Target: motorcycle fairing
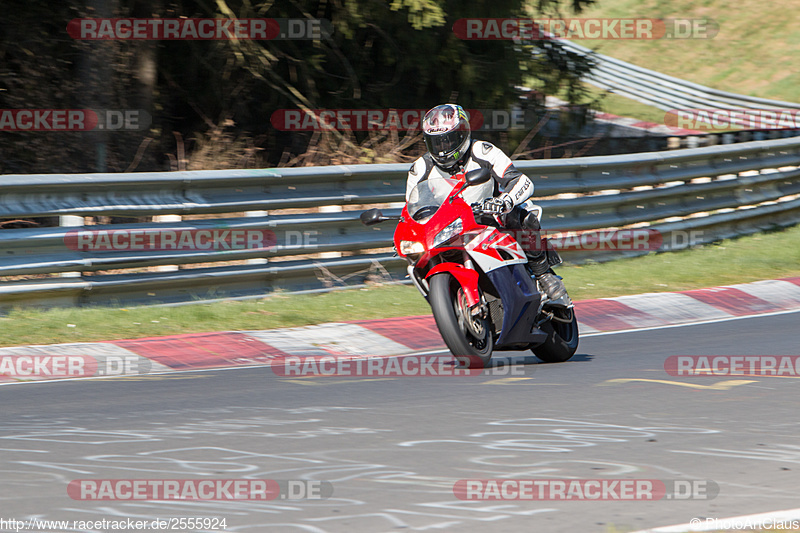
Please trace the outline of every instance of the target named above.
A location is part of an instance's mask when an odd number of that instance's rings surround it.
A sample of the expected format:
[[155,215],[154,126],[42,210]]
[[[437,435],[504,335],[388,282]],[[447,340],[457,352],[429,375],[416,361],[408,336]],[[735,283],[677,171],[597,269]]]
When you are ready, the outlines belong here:
[[[467,243],[465,247],[470,255],[478,264],[484,272],[488,273],[501,267],[517,264],[526,264],[528,260],[519,243],[509,235],[491,227],[487,227]],[[505,251],[505,256],[500,254]]]
[[427,279],[436,274],[443,272],[447,272],[456,278],[463,289],[469,306],[472,307],[480,302],[480,295],[478,287],[479,275],[475,270],[467,268],[463,265],[450,262],[446,262],[435,265],[424,277]]
[[504,345],[527,344],[531,343],[538,344],[546,340],[547,334],[534,326],[539,307],[541,296],[536,287],[534,282],[522,264],[509,264],[507,268],[491,270],[487,275],[497,291],[501,299],[504,312],[502,329],[499,337],[496,342],[496,348],[500,348]]

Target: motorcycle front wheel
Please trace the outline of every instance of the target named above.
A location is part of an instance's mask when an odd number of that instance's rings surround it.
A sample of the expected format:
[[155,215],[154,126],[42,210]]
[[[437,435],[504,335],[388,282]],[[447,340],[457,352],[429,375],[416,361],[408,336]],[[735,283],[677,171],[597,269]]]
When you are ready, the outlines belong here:
[[534,347],[532,351],[538,358],[547,363],[565,362],[573,356],[577,349],[579,341],[579,334],[576,316],[573,308],[552,308],[555,319],[546,322],[540,328],[548,334],[547,340],[539,346]]
[[493,347],[493,339],[489,321],[485,318],[471,317],[463,289],[455,278],[448,273],[442,272],[431,277],[429,299],[437,327],[451,353],[457,358],[465,356],[468,361],[479,361],[481,365],[487,366],[491,358]]

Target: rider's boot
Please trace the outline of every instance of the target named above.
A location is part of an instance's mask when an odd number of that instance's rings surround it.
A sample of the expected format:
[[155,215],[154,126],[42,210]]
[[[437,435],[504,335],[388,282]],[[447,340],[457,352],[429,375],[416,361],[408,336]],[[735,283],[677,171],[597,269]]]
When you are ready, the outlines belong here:
[[542,251],[533,256],[530,253],[526,252],[529,261],[528,265],[530,270],[550,300],[558,300],[567,295],[566,289],[560,277],[555,274],[550,267],[546,252]]
[[[561,278],[552,271],[551,267],[561,263],[561,259],[556,250],[551,247],[545,238],[538,238],[528,242],[535,245],[526,247],[525,252],[528,259],[528,268],[535,277],[546,294],[551,301],[558,300],[568,295]],[[521,223],[522,227],[528,230],[537,232],[541,230],[538,218],[534,213],[529,213],[522,218]]]

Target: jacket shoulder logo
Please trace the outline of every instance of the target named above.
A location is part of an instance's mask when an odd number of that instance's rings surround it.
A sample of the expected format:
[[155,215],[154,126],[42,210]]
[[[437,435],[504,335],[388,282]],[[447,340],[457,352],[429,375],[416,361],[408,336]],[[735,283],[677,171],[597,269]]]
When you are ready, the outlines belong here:
[[489,153],[492,150],[493,146],[493,145],[487,142],[483,142],[482,144],[483,154],[485,155]]

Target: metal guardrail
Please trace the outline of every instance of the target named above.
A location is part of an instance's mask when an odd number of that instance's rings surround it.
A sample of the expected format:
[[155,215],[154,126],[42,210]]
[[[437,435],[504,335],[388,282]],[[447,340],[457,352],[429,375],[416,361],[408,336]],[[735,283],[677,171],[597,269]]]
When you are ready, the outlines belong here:
[[[590,49],[569,41],[559,39],[558,42],[567,50],[580,55],[591,55],[596,62],[596,66],[584,81],[603,89],[667,111],[681,109],[720,109],[753,110],[800,109],[800,104],[767,99],[723,91],[687,81],[594,52]],[[758,123],[764,123],[763,116]]]
[[[366,278],[385,279],[387,272],[402,280],[405,262],[389,253],[394,224],[388,223],[366,228],[357,220],[363,206],[403,201],[408,164],[316,167],[256,170],[76,175],[0,175],[0,219],[74,215],[83,216],[228,215],[221,218],[76,227],[0,229],[0,308],[26,304],[71,305],[169,303],[266,294],[279,290],[296,291],[363,283]],[[535,180],[537,202],[544,208],[543,227],[547,230],[584,230],[638,225],[662,231],[665,250],[690,245],[684,236],[692,231],[695,244],[800,221],[800,138],[791,138],[677,151],[553,160],[519,161],[514,164]],[[276,241],[268,250],[105,250],[83,251],[66,245],[69,233],[84,230],[209,230],[214,229],[271,231]],[[643,252],[585,252],[562,253],[567,260],[605,259]],[[342,212],[273,213],[277,210],[323,208],[338,205]],[[179,265],[178,270],[163,271],[165,265]],[[257,211],[256,216],[242,216],[243,211]]]

